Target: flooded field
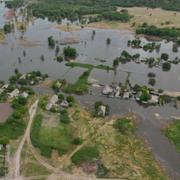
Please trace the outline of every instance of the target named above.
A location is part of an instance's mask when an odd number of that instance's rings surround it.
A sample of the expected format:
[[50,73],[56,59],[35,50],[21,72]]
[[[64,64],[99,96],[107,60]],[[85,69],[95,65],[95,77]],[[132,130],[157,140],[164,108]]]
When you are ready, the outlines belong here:
[[[127,46],[127,41],[135,38],[135,34],[129,31],[125,31],[86,28],[70,32],[59,31],[56,27],[56,23],[49,22],[48,20],[37,19],[29,22],[24,33],[16,31],[7,35],[4,43],[0,44],[0,79],[7,81],[10,76],[14,73],[15,68],[18,68],[20,72],[25,73],[34,70],[38,70],[43,73],[47,73],[51,79],[61,79],[65,78],[69,83],[74,83],[85,70],[81,68],[70,68],[65,65],[65,62],[60,63],[54,60],[56,52],[48,47],[48,37],[53,36],[55,40],[59,42],[60,54],[63,52],[64,42],[70,39],[76,42],[70,45],[78,51],[77,62],[86,63],[96,65],[103,64],[112,66],[113,60],[117,57],[119,57],[123,50],[127,50],[130,54],[140,53],[141,58],[154,57],[160,57],[162,53],[168,53],[170,59],[175,59],[176,57],[180,58],[180,52],[174,53],[172,50],[173,43],[163,40],[158,42],[161,46],[159,51],[146,52],[142,49],[134,49]],[[176,152],[175,148],[163,134],[162,129],[173,116],[180,117],[180,110],[168,105],[161,107],[154,106],[145,108],[139,105],[133,100],[128,100],[128,101],[112,98],[103,97],[99,88],[89,87],[93,95],[88,94],[81,96],[76,96],[80,103],[91,108],[96,100],[101,100],[109,104],[111,110],[111,114],[123,114],[127,112],[134,112],[138,114],[140,118],[138,135],[148,140],[148,143],[157,159],[159,160],[172,176],[175,180],[180,177],[180,154]],[[171,70],[168,72],[163,72],[161,67],[148,68],[148,66],[142,63],[138,64],[134,62],[130,62],[126,64],[120,64],[116,72],[96,69],[92,70],[90,77],[98,81],[99,83],[104,85],[114,83],[124,83],[127,77],[127,72],[131,72],[129,79],[131,84],[148,85],[148,79],[147,74],[153,71],[156,75],[156,83],[154,88],[169,91],[180,91],[180,64],[172,64]],[[0,27],[2,27],[5,21],[4,14],[7,10],[4,6],[4,4],[0,4]],[[108,46],[106,42],[107,38],[111,38],[111,44]],[[140,38],[144,44],[148,42],[145,38]],[[96,32],[93,38],[92,37],[93,30]],[[42,55],[44,56],[44,61],[40,60]],[[41,88],[36,91],[41,91]]]

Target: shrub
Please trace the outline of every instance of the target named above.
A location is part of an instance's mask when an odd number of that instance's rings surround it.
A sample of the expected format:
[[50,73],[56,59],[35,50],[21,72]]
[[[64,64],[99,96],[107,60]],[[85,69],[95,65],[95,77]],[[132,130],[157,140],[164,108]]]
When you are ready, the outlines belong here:
[[154,86],[156,84],[156,80],[154,78],[150,78],[148,82],[148,84],[151,84],[149,85]]
[[70,120],[67,110],[62,110],[60,113],[60,121],[65,124],[69,124],[70,122]]
[[73,155],[71,159],[74,164],[77,165],[81,165],[83,163],[93,161],[95,159],[99,159],[99,154],[98,150],[96,146],[87,146],[83,147]]
[[78,145],[82,144],[82,139],[78,138],[74,138],[76,139],[73,139],[73,143],[74,145]]
[[74,97],[72,96],[67,96],[66,100],[67,100],[68,103],[74,103],[75,101]]
[[170,71],[171,67],[171,64],[168,62],[164,62],[166,63],[163,63],[162,67],[163,71],[167,71],[165,72]]
[[117,119],[114,125],[114,127],[118,130],[123,134],[125,134],[130,133],[134,131],[134,126],[131,120],[124,118],[120,119]]
[[69,46],[67,47],[65,47],[63,51],[65,57],[68,58],[76,58],[77,54],[76,49]]

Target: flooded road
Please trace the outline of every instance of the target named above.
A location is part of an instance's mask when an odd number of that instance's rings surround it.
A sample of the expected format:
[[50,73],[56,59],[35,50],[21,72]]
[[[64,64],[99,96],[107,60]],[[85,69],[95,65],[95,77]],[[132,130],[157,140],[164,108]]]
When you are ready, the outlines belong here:
[[[38,70],[49,75],[53,79],[60,79],[65,78],[70,82],[74,83],[85,70],[81,68],[76,68],[72,69],[66,66],[65,67],[65,62],[59,63],[54,60],[56,52],[48,47],[48,37],[53,36],[56,41],[61,42],[68,38],[74,39],[78,41],[78,43],[70,45],[76,48],[78,53],[77,61],[83,63],[87,63],[96,65],[101,64],[100,60],[104,60],[104,64],[112,65],[115,58],[120,56],[122,51],[126,50],[132,54],[140,53],[141,58],[150,57],[160,57],[162,53],[168,53],[171,60],[180,56],[180,52],[174,53],[172,51],[173,42],[160,41],[161,47],[159,52],[146,52],[141,49],[133,49],[127,46],[128,39],[134,39],[134,34],[128,31],[108,30],[102,29],[89,29],[87,28],[72,32],[67,32],[61,31],[54,27],[58,24],[50,22],[47,20],[38,19],[30,21],[24,33],[16,31],[7,35],[4,43],[0,44],[0,79],[7,81],[10,76],[14,73],[14,69],[18,68],[20,72],[25,73],[34,70]],[[91,88],[94,95],[90,95],[76,96],[80,103],[91,109],[95,101],[101,100],[110,105],[111,114],[124,114],[128,112],[135,112],[140,118],[138,129],[140,137],[147,139],[154,155],[160,161],[170,174],[173,179],[180,179],[180,153],[177,153],[174,147],[165,136],[162,131],[162,127],[168,122],[169,122],[172,116],[180,117],[180,110],[168,105],[161,107],[156,106],[145,108],[139,105],[133,100],[124,101],[126,100],[111,98],[107,98],[100,95],[100,89],[96,88]],[[172,91],[180,91],[180,65],[172,65],[170,72],[164,72],[158,67],[149,68],[144,64],[137,64],[133,62],[125,64],[121,64],[115,73],[111,71],[109,72],[102,70],[93,69],[90,76],[95,79],[101,84],[120,83],[125,81],[127,77],[126,71],[131,72],[130,80],[131,84],[148,85],[148,79],[147,75],[150,71],[156,73],[156,81],[155,88]],[[7,10],[2,2],[0,5],[0,28],[5,23],[4,14]],[[63,51],[63,49],[66,45],[59,44],[60,50],[59,56]],[[107,38],[111,38],[111,44],[107,46],[106,41]],[[92,40],[92,31],[95,30],[96,34]],[[143,43],[147,43],[147,39],[141,38]],[[44,56],[44,61],[39,57]],[[154,116],[159,113],[158,117]]]

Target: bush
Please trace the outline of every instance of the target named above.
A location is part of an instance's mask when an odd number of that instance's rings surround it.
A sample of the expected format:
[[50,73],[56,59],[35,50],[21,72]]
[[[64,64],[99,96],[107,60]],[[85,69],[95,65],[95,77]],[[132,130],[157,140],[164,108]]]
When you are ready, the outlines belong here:
[[9,138],[5,136],[1,137],[0,138],[0,144],[5,145],[9,144]]
[[60,63],[63,61],[63,57],[61,56],[59,56],[56,58],[57,62],[61,62]]
[[153,78],[156,77],[156,74],[152,72],[149,72],[148,75],[149,78]]
[[78,145],[82,144],[82,139],[78,138],[74,138],[76,139],[73,139],[73,143],[74,145]]
[[73,155],[71,159],[74,164],[77,165],[81,165],[83,163],[93,161],[95,159],[99,159],[99,154],[98,150],[96,146],[87,146],[83,147]]
[[60,113],[60,121],[65,124],[69,124],[70,123],[70,119],[68,113],[68,111],[66,110],[62,110]]
[[128,119],[124,118],[120,119],[117,119],[114,125],[115,128],[123,134],[132,133],[134,130],[134,125],[132,121]]
[[169,62],[165,62],[164,64],[163,62],[162,69],[162,70],[168,72],[166,71],[170,71],[171,67],[171,64]]
[[166,62],[169,58],[169,55],[165,53],[162,53],[161,55],[161,59],[165,60]]
[[58,97],[59,101],[62,102],[65,98],[64,94],[59,94]]
[[67,96],[66,101],[67,99],[67,102],[72,104],[76,101],[75,100],[73,96]]
[[148,82],[149,85],[154,86],[156,84],[156,80],[154,78],[150,78]]
[[65,47],[63,51],[65,57],[68,58],[76,58],[77,54],[76,49],[75,48],[71,48],[70,46],[66,47]]
[[49,38],[48,36],[48,44],[50,48],[54,48],[55,46],[55,41],[51,35]]

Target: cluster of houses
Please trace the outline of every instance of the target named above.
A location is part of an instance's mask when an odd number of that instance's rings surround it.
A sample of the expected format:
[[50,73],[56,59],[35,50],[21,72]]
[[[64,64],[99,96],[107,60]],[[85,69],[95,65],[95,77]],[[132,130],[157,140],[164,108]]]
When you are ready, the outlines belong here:
[[145,104],[158,104],[159,102],[159,98],[161,94],[161,93],[158,92],[154,90],[147,90],[147,96],[149,97],[148,100],[143,100],[142,96],[143,92],[143,87],[138,89],[139,90],[135,90],[132,88],[126,88],[116,85],[105,85],[102,90],[102,94],[106,96],[111,97],[119,98],[127,100],[133,98],[137,101],[142,103]]
[[46,74],[41,74],[41,72],[37,71],[33,71],[26,74],[22,74],[19,78],[19,82],[22,84],[31,85],[35,85],[41,82],[46,78],[49,76]]
[[63,108],[68,108],[70,105],[70,103],[65,99],[61,101],[59,99],[57,95],[56,94],[52,96],[49,100],[46,106],[46,110],[49,111],[53,109],[51,108],[54,108],[58,110],[58,109]]
[[25,91],[21,92],[20,89],[16,88],[9,92],[8,87],[10,86],[8,84],[4,84],[0,89],[0,95],[5,92],[7,93],[7,97],[11,99],[15,98],[16,97],[21,96],[25,98],[28,98],[29,95],[28,92]]

